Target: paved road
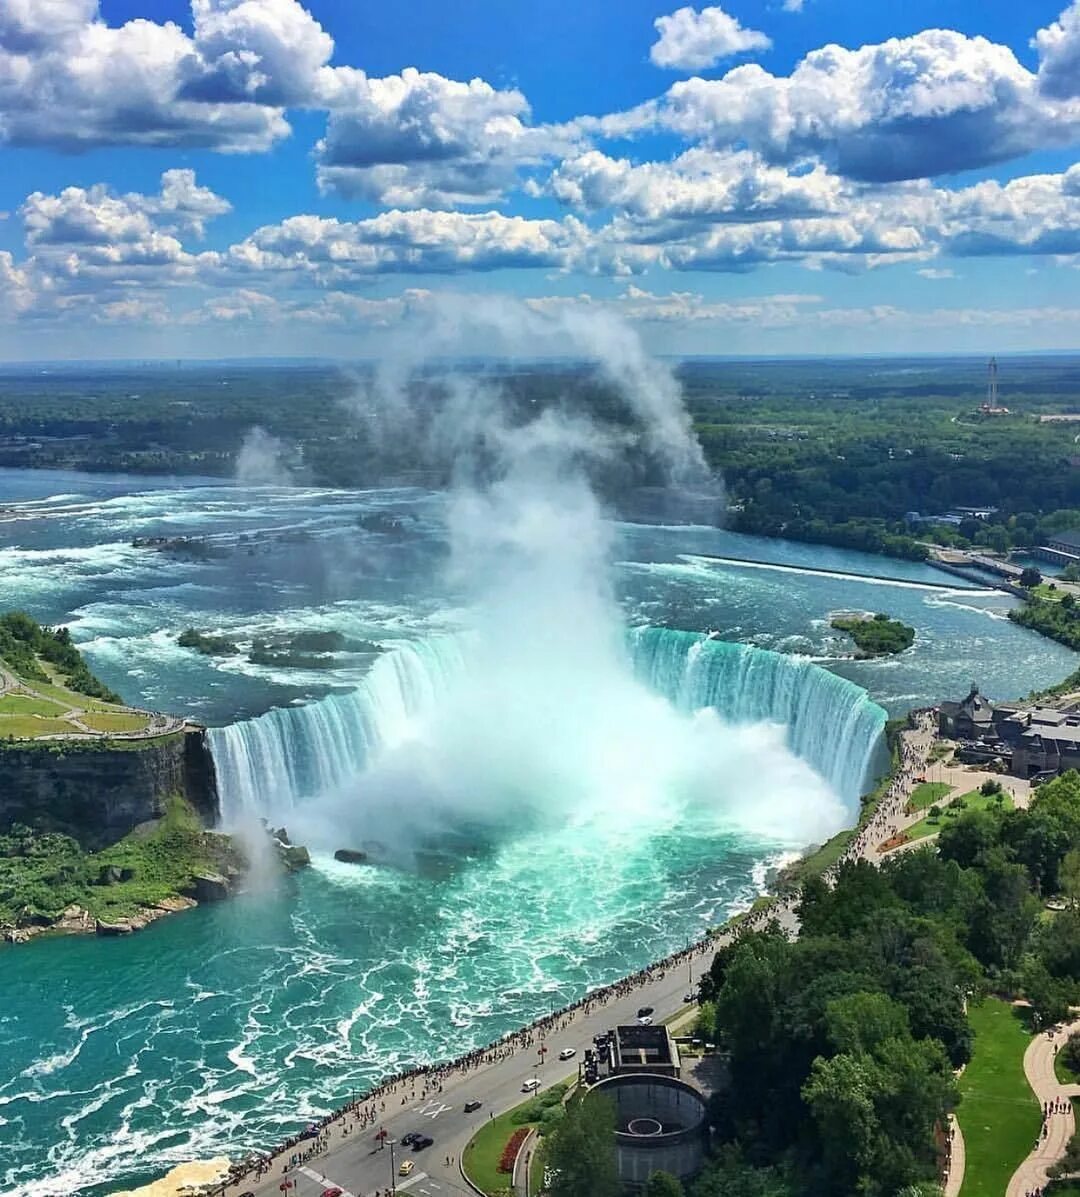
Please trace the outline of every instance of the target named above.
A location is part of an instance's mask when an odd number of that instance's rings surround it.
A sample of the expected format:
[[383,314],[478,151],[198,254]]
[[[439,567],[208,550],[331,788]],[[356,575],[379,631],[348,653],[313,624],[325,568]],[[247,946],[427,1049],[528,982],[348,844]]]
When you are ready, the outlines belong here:
[[[249,1177],[226,1190],[230,1197],[250,1189],[260,1196],[277,1194],[285,1175],[298,1182],[291,1194],[315,1197],[326,1187],[339,1186],[353,1197],[366,1197],[389,1189],[392,1177],[390,1149],[380,1149],[373,1136],[381,1124],[395,1141],[410,1131],[421,1131],[435,1139],[434,1145],[419,1153],[395,1148],[393,1155],[395,1166],[406,1157],[415,1160],[415,1172],[395,1187],[425,1197],[453,1197],[470,1191],[460,1172],[460,1157],[469,1139],[488,1119],[525,1100],[521,1088],[523,1081],[537,1075],[547,1085],[576,1076],[576,1064],[594,1035],[615,1025],[634,1021],[638,1007],[653,1006],[658,1019],[685,1008],[684,997],[708,966],[716,949],[714,945],[693,956],[689,969],[686,962],[620,996],[568,1016],[542,1040],[538,1031],[534,1043],[517,1049],[505,1059],[444,1078],[441,1091],[423,1094],[421,1081],[399,1084],[395,1092],[384,1097],[386,1111],[375,1126],[342,1132],[355,1123],[351,1116],[328,1127],[330,1147],[298,1169],[287,1169],[288,1152],[258,1183]],[[578,1049],[574,1063],[559,1063],[555,1057],[564,1046]],[[538,1065],[537,1046],[543,1041],[548,1047],[546,1064]],[[473,1099],[483,1103],[480,1109],[466,1116],[463,1105]]]

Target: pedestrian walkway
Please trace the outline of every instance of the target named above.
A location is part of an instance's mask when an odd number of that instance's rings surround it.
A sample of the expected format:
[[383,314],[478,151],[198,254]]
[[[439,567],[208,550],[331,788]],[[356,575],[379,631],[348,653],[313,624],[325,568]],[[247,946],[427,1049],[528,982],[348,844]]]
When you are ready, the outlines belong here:
[[1075,1128],[1071,1097],[1080,1096],[1080,1084],[1061,1084],[1057,1079],[1054,1066],[1056,1054],[1072,1033],[1080,1031],[1080,1019],[1050,1033],[1041,1033],[1032,1040],[1024,1054],[1024,1072],[1033,1092],[1044,1112],[1044,1122],[1040,1138],[1029,1155],[1014,1173],[1006,1191],[1006,1197],[1026,1197],[1033,1193],[1041,1193],[1048,1180],[1047,1170],[1062,1157]]
[[958,1197],[963,1184],[966,1164],[965,1144],[961,1128],[954,1114],[949,1114],[949,1132],[950,1138],[948,1164],[944,1187],[944,1197]]

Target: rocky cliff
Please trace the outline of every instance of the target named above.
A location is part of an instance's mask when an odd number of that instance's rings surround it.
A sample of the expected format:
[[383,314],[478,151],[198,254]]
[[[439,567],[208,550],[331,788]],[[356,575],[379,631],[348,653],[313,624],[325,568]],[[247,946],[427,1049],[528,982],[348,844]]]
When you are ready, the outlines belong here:
[[220,810],[213,761],[203,730],[194,728],[146,741],[98,742],[18,742],[0,748],[0,832],[19,822],[41,830],[62,831],[91,849],[116,841],[135,826],[161,816],[171,795],[183,795],[208,825],[216,821]]

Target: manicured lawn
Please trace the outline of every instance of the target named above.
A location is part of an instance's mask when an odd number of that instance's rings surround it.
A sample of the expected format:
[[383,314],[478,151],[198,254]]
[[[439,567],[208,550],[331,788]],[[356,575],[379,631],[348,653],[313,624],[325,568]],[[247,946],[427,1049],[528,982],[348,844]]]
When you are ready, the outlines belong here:
[[[519,1106],[493,1119],[489,1120],[466,1146],[463,1158],[464,1169],[471,1181],[485,1193],[492,1194],[511,1187],[510,1174],[499,1171],[498,1167],[502,1153],[512,1134],[523,1124],[512,1121]],[[523,1125],[537,1125],[534,1123],[527,1123]]]
[[1023,1073],[1023,1056],[1031,1037],[1011,1005],[991,997],[970,1010],[969,1019],[975,1034],[973,1057],[959,1080],[962,1099],[956,1112],[965,1141],[966,1169],[960,1197],[1001,1197],[1014,1170],[1032,1149],[1041,1126],[1041,1111]]
[[7,737],[23,738],[27,739],[54,734],[72,733],[76,730],[71,724],[63,720],[46,718],[29,715],[0,715],[0,739]]
[[1080,1074],[1071,1069],[1063,1058],[1060,1051],[1054,1060],[1055,1074],[1060,1084],[1069,1084],[1080,1083]]
[[94,730],[107,733],[112,732],[116,733],[138,731],[144,729],[148,724],[148,720],[143,717],[123,712],[87,713],[81,717],[81,722]]
[[925,782],[917,785],[912,792],[908,802],[909,810],[914,811],[926,809],[938,802],[955,788],[945,782]]
[[[957,803],[963,800],[966,811],[991,809],[997,807],[997,795],[984,795],[977,789],[960,796],[944,809],[941,818],[925,817],[907,830],[906,837],[909,841],[925,837],[940,831],[949,821],[958,818],[963,812]],[[1005,809],[1011,809],[1013,804],[1010,796],[1006,793],[1003,799]]]
[[0,698],[0,714],[7,715],[15,715],[22,714],[33,715],[56,716],[63,713],[61,705],[49,700],[30,695],[20,694],[6,694]]

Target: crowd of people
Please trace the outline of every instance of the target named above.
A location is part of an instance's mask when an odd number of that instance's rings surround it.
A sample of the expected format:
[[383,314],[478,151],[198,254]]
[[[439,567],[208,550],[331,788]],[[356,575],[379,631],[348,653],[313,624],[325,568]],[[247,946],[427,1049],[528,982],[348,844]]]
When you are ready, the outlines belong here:
[[[227,1182],[213,1190],[212,1197],[222,1197],[245,1179],[263,1177],[276,1165],[285,1173],[328,1149],[335,1126],[343,1137],[374,1126],[386,1114],[388,1102],[398,1107],[442,1092],[444,1083],[455,1076],[463,1076],[507,1058],[566,1028],[577,1015],[588,1015],[614,1000],[630,995],[649,982],[662,981],[668,972],[774,921],[793,930],[797,897],[791,896],[740,919],[720,933],[715,932],[630,975],[597,990],[484,1047],[478,1048],[450,1061],[419,1066],[392,1076],[365,1094],[349,1102],[268,1151],[232,1164]],[[873,817],[853,839],[840,860],[854,859],[887,837],[890,820],[900,816],[916,776],[923,770],[934,732],[935,711],[928,709],[911,712],[914,734],[901,737],[899,765]]]

